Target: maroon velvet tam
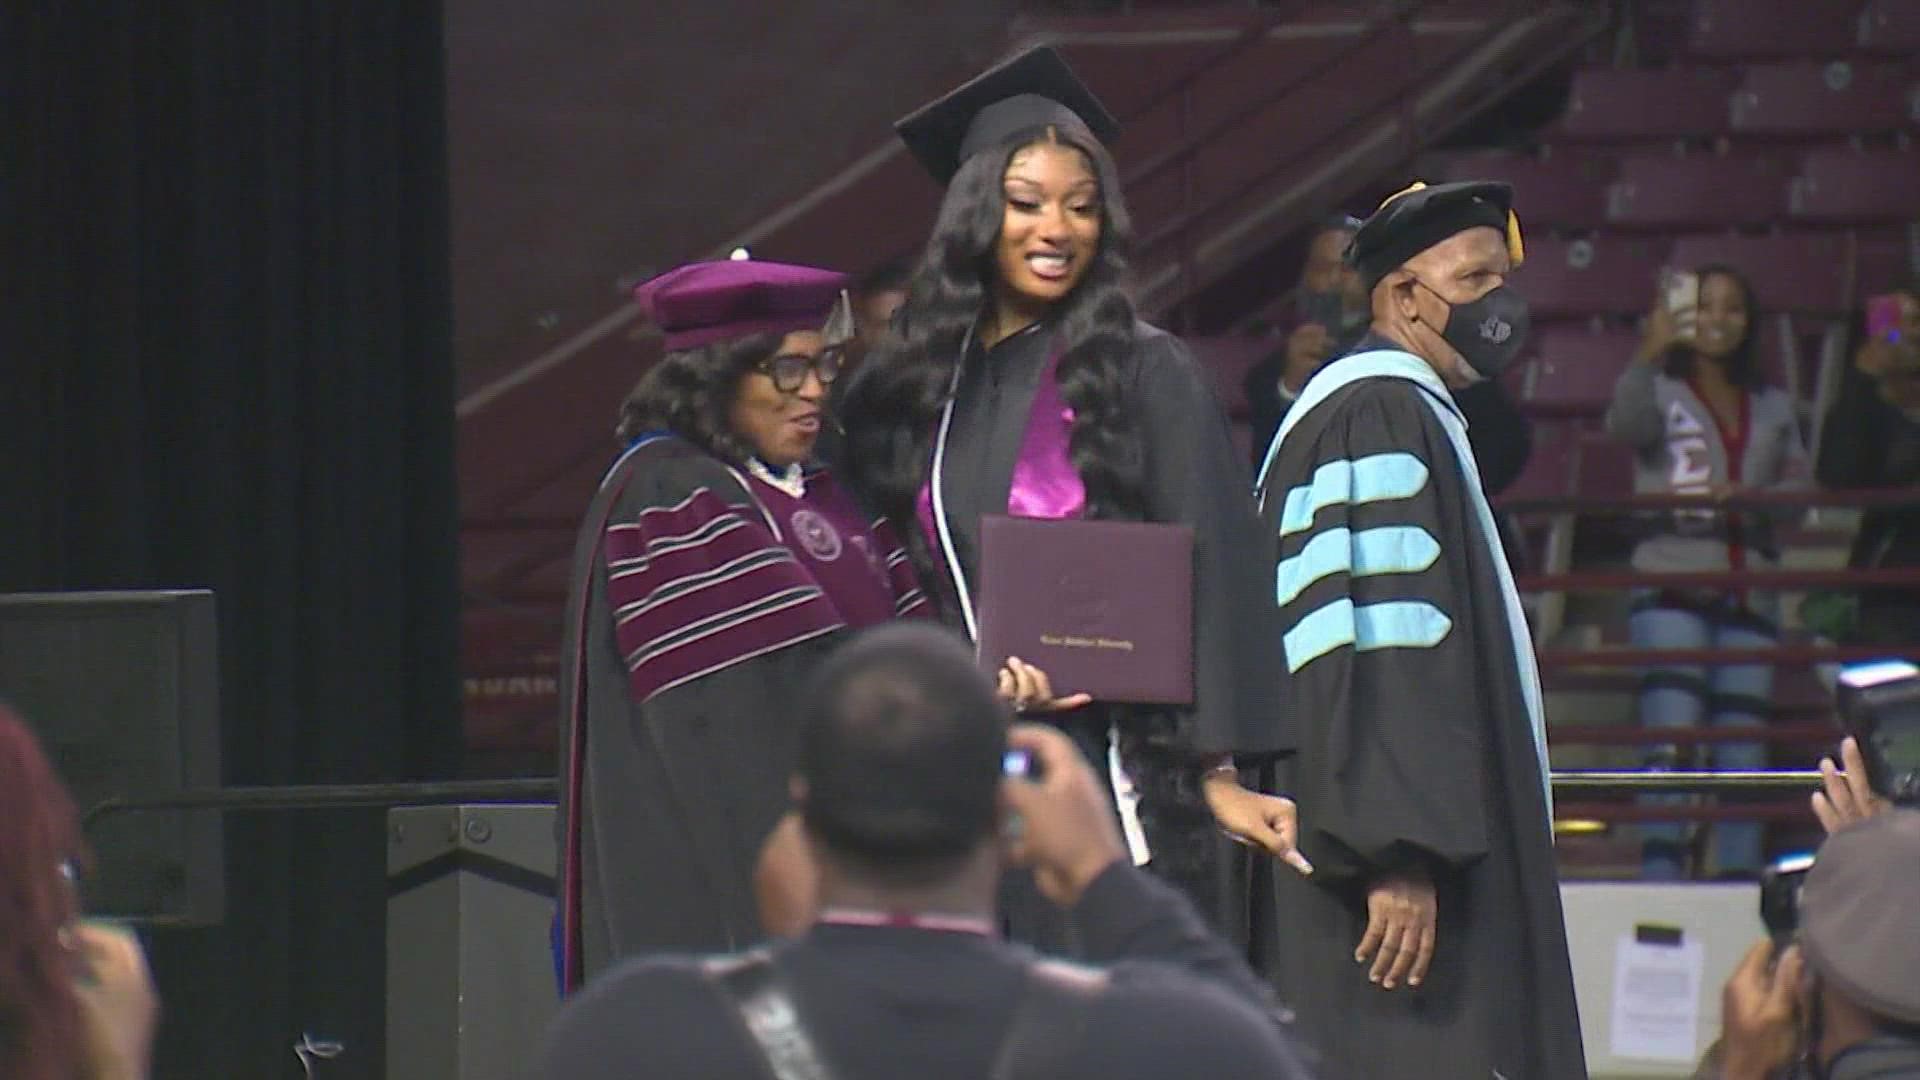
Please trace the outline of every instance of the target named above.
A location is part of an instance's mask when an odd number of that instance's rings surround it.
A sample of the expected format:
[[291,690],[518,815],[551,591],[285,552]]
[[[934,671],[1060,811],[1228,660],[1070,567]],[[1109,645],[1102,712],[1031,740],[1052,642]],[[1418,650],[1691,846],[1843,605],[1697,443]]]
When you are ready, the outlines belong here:
[[718,342],[763,334],[822,329],[849,277],[844,274],[810,267],[751,260],[688,263],[637,286],[634,296],[651,321],[663,332],[666,351],[679,351]]

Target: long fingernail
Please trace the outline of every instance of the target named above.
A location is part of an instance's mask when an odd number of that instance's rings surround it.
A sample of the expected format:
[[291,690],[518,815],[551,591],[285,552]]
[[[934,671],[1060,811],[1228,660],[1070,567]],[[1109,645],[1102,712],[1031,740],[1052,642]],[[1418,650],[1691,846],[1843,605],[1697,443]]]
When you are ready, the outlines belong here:
[[1395,982],[1390,978],[1382,984],[1384,988],[1390,990],[1395,988]]
[[1410,978],[1408,984],[1411,988],[1418,988],[1422,982],[1421,978]]

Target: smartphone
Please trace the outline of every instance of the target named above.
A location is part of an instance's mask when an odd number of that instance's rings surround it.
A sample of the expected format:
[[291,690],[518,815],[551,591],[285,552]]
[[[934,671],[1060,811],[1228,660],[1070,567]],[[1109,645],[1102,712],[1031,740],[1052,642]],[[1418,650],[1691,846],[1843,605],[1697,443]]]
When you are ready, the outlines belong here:
[[1691,340],[1696,336],[1700,288],[1699,275],[1693,272],[1668,270],[1663,276],[1662,291],[1664,305],[1673,318],[1677,335],[1684,340]]
[[1792,942],[1799,927],[1798,909],[1800,890],[1815,860],[1814,854],[1796,854],[1780,858],[1762,872],[1760,884],[1760,913],[1763,923],[1776,945],[1776,953]]
[[1901,296],[1890,294],[1869,298],[1866,303],[1866,332],[1870,339],[1898,343],[1901,339],[1900,328],[1903,312],[1903,300]]

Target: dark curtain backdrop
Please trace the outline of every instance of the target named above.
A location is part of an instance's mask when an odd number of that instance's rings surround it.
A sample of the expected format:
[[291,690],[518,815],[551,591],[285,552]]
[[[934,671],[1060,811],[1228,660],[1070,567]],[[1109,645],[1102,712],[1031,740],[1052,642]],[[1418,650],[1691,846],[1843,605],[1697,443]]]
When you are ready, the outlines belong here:
[[[0,256],[9,315],[0,353],[0,590],[206,585],[218,591],[223,643],[224,769],[229,784],[402,780],[452,775],[458,739],[455,524],[443,64],[439,4],[399,0],[263,0],[229,4],[20,0],[0,13],[0,108],[6,109],[0,191],[9,227]],[[299,1077],[292,1046],[304,1031],[344,1041],[347,1052],[317,1077],[379,1077],[383,1059],[384,831],[380,813],[229,817],[229,921],[217,930],[156,932],[150,942],[165,998],[160,1077]]]

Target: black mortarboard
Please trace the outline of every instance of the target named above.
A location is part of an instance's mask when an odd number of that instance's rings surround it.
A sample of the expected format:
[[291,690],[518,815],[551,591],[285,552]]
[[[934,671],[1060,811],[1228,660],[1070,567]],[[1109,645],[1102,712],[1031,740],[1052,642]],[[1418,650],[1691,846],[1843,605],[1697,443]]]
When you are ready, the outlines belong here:
[[1491,227],[1504,233],[1513,266],[1517,269],[1525,257],[1518,221],[1512,209],[1513,191],[1509,184],[1491,181],[1466,181],[1429,186],[1419,181],[1388,198],[1361,226],[1350,243],[1346,256],[1370,291],[1382,278],[1415,256],[1455,234],[1476,227]]
[[1119,134],[1119,124],[1051,46],[1029,50],[993,68],[895,123],[895,130],[917,160],[942,184],[948,183],[967,159],[1023,131],[1052,127],[1087,136],[1105,145]]

